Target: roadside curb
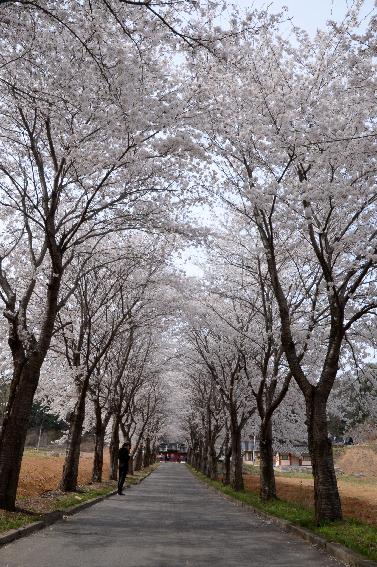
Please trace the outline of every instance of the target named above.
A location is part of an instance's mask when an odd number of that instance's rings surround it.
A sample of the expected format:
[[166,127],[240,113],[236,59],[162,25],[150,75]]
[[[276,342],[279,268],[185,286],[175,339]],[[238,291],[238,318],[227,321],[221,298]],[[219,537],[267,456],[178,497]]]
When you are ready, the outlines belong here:
[[269,514],[243,502],[235,499],[231,496],[223,493],[210,485],[190,471],[199,481],[211,491],[215,493],[230,502],[234,505],[242,508],[246,511],[250,513],[275,524],[285,531],[294,534],[327,553],[336,559],[352,567],[377,567],[377,563],[371,560],[365,558],[361,555],[340,544],[329,541],[322,537],[317,535],[309,530],[296,525],[288,521]]
[[[9,530],[0,535],[0,548],[5,545],[14,541],[32,534],[45,528],[64,518],[66,516],[71,516],[104,500],[117,494],[117,490],[114,490],[106,494],[99,496],[87,501],[62,510],[58,510],[44,514],[42,520],[30,523],[18,528]],[[153,469],[144,476],[125,488],[128,489],[138,485],[157,469]]]
[[154,472],[157,468],[157,467],[152,470],[151,470],[144,476],[131,484],[126,486],[126,488],[132,488],[132,486],[136,486],[139,484]]

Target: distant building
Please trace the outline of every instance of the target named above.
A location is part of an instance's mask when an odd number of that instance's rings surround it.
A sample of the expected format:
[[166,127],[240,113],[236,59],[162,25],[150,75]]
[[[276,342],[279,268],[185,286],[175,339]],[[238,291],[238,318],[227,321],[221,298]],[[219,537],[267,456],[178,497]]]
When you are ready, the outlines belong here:
[[247,440],[249,441],[241,441],[241,449],[243,457],[243,461],[247,463],[259,464],[260,455],[259,444],[258,440],[253,441]]
[[[288,467],[311,467],[311,460],[307,445],[302,444],[298,444],[293,446],[289,445],[289,449],[282,449],[275,451],[274,466],[283,468]],[[241,441],[241,449],[244,463],[259,465],[260,463],[260,449],[258,440],[252,441]]]
[[175,442],[177,443],[160,443],[158,451],[159,451],[158,458],[160,461],[179,462],[186,462],[187,458],[187,453],[188,449],[186,444]]
[[311,460],[307,445],[302,447],[293,448],[290,452],[284,452],[278,451],[275,455],[275,466],[283,469],[289,467],[311,467]]

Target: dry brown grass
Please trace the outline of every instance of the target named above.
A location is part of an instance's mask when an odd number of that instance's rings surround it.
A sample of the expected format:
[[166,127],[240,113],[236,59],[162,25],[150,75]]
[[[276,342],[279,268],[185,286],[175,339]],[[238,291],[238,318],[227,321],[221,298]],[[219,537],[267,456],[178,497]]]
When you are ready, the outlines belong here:
[[[46,492],[57,490],[61,479],[64,461],[64,455],[56,456],[46,453],[39,453],[27,452],[23,458],[21,470],[20,479],[17,495],[18,499],[28,497],[38,496]],[[89,453],[82,453],[80,458],[78,484],[83,485],[88,484],[91,480],[93,458],[93,454]],[[108,480],[108,475],[109,455],[106,451],[104,462],[104,480]]]
[[[335,460],[337,469],[342,472],[338,480],[338,484],[344,516],[348,518],[355,518],[363,522],[377,525],[377,441],[359,445],[350,446],[335,450]],[[289,476],[277,476],[276,480],[278,497],[284,500],[295,502],[310,507],[314,507],[313,498],[313,479],[289,472]],[[255,475],[245,475],[245,487],[250,490],[259,492],[259,477]]]
[[[82,453],[80,458],[78,482],[79,486],[77,492],[62,493],[59,488],[64,462],[64,455],[57,455],[47,452],[27,451],[23,458],[16,504],[16,512],[8,512],[0,509],[0,532],[19,527],[31,521],[35,521],[45,514],[57,510],[61,510],[113,491],[116,487],[116,481],[108,481],[109,461],[109,454],[106,450],[104,457],[104,474],[102,483],[91,483],[93,457],[92,453]],[[130,485],[140,481],[153,469],[155,464],[151,468],[136,472],[132,476],[128,477],[126,483]]]
[[[375,525],[377,525],[377,483],[362,481],[337,480],[339,488],[344,516],[350,518],[355,518],[361,521]],[[295,477],[293,478],[276,477],[278,497],[284,500],[298,503],[309,507],[313,507],[313,482],[311,479]],[[246,489],[254,491],[259,491],[259,477],[255,475],[245,475],[245,485]]]

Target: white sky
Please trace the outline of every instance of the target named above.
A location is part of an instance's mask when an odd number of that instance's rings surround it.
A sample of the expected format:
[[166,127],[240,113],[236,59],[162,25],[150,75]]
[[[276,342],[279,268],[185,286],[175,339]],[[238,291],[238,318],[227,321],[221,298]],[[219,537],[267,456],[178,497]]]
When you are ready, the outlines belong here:
[[[280,11],[283,6],[287,6],[290,15],[293,19],[293,24],[306,30],[313,35],[318,28],[322,28],[330,18],[340,22],[347,11],[353,4],[353,0],[272,0],[268,1],[264,0],[233,0],[234,4],[240,7],[249,7],[260,8],[270,6],[269,10],[271,13]],[[365,17],[375,6],[375,0],[364,0],[364,4],[362,12]]]

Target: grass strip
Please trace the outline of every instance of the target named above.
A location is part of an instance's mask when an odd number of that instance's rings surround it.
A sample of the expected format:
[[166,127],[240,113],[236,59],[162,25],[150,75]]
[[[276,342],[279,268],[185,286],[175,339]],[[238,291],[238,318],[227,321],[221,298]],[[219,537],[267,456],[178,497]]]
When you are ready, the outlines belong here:
[[135,472],[134,475],[130,475],[126,477],[126,484],[129,485],[133,485],[137,484],[152,472],[159,466],[159,462],[154,464],[140,471]]
[[58,497],[54,503],[54,510],[63,510],[71,507],[108,494],[114,491],[115,486],[108,486],[94,489],[86,488],[75,493],[71,493],[65,496]]
[[39,515],[32,515],[20,513],[5,512],[0,515],[0,533],[8,531],[13,529],[17,529],[31,523],[38,522],[43,518]]
[[[66,496],[59,497],[56,501],[54,508],[56,510],[62,510],[101,496],[103,496],[112,492],[117,488],[115,482],[114,485],[110,485],[103,487],[92,489],[91,490],[90,485],[85,487],[76,493],[71,493]],[[137,484],[154,470],[159,464],[155,464],[140,471],[135,472],[134,475],[128,475],[126,481],[127,485],[132,485]]]
[[332,542],[341,544],[354,551],[372,560],[377,561],[377,527],[352,519],[347,519],[336,522],[326,522],[317,527],[314,519],[313,510],[294,503],[281,500],[277,500],[265,502],[261,501],[258,494],[250,491],[236,491],[229,486],[224,486],[221,482],[211,480],[201,473],[190,467],[189,467],[195,476],[220,492],[257,509],[272,515],[289,521],[296,525],[306,528]]

